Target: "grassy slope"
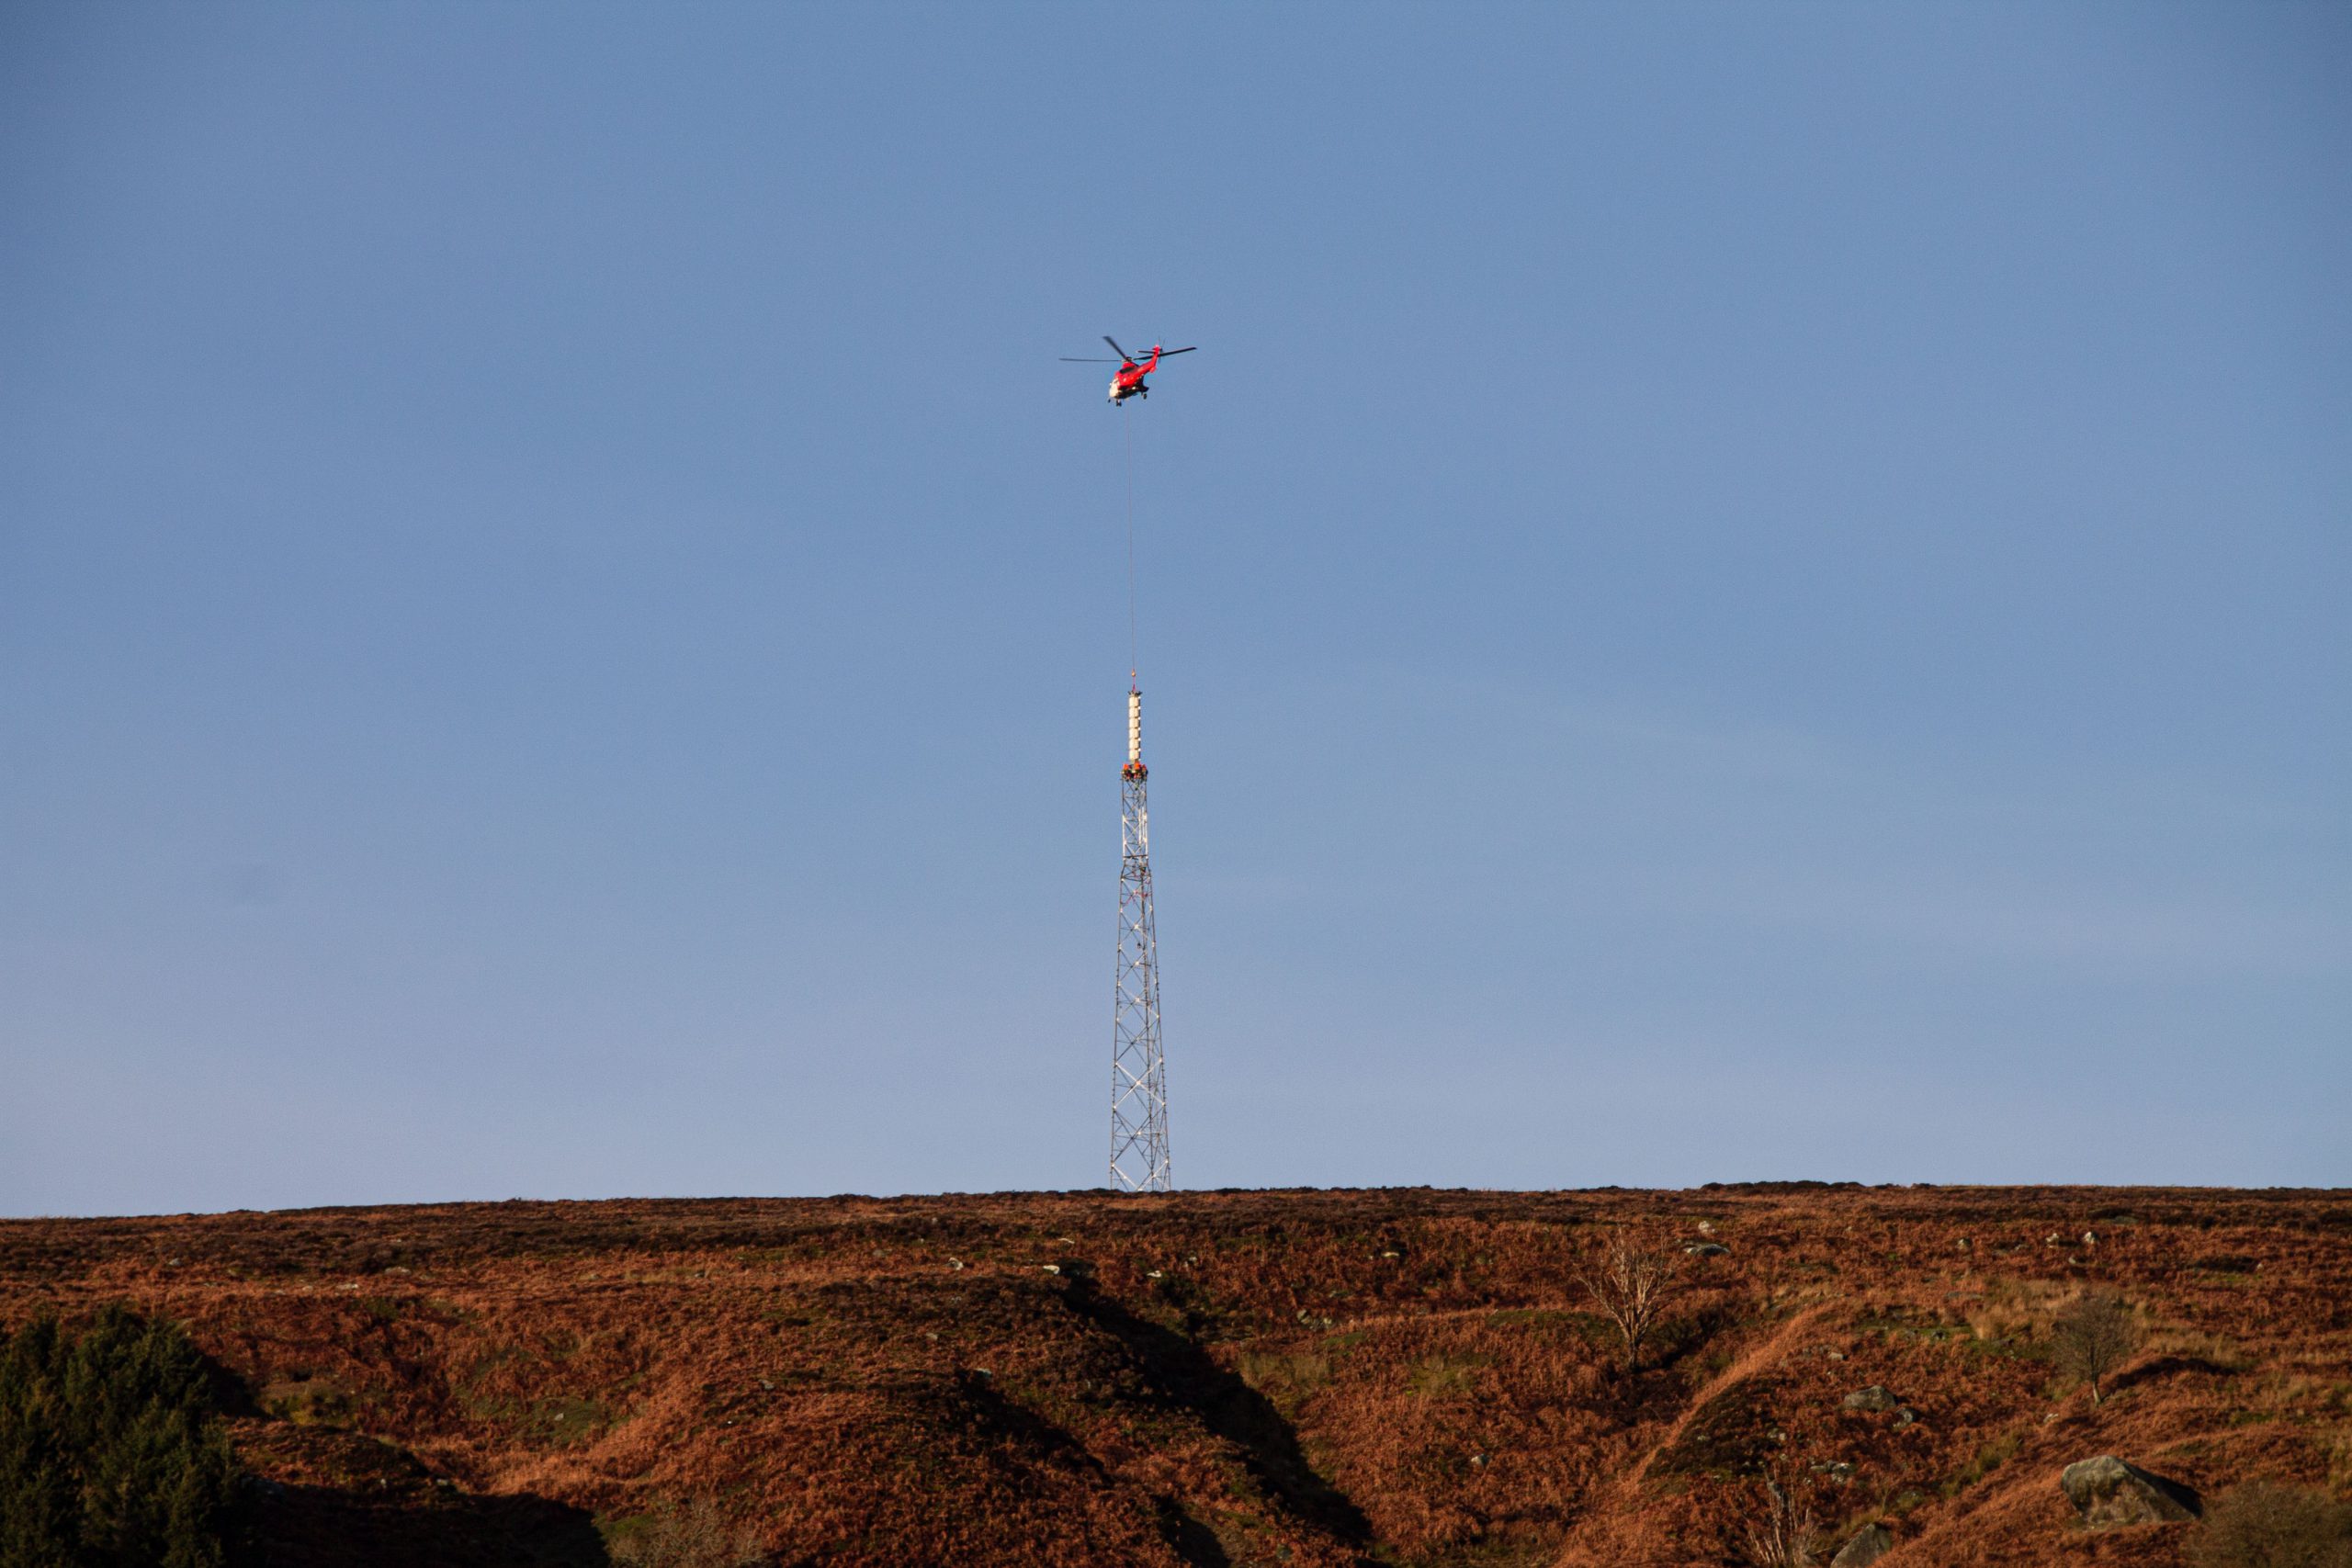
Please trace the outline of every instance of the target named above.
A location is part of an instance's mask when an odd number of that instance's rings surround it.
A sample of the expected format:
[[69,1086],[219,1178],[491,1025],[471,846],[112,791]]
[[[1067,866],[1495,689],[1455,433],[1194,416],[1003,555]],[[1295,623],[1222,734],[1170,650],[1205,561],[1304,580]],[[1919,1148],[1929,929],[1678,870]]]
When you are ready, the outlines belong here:
[[[1790,1479],[1841,1532],[1879,1516],[1900,1521],[1889,1564],[2176,1563],[2190,1525],[2094,1533],[2074,1528],[2054,1477],[2070,1461],[2109,1450],[2211,1492],[2255,1472],[2352,1485],[2352,1194],[2083,1190],[1745,1189],[1672,1193],[1322,1192],[467,1205],[126,1220],[0,1222],[0,1322],[115,1297],[177,1317],[254,1396],[235,1432],[246,1461],[270,1479],[262,1530],[276,1562],[600,1562],[597,1529],[673,1500],[712,1497],[789,1563],[1680,1563],[1726,1561],[1767,1472]],[[1628,1223],[1679,1248],[1706,1223],[1729,1257],[1694,1258],[1654,1365],[1629,1378],[1564,1264],[1597,1224]],[[2053,1373],[2038,1336],[2066,1291],[2109,1280],[2143,1306],[2147,1337],[2101,1411]],[[1918,1416],[1843,1410],[1844,1393],[1879,1383]]]

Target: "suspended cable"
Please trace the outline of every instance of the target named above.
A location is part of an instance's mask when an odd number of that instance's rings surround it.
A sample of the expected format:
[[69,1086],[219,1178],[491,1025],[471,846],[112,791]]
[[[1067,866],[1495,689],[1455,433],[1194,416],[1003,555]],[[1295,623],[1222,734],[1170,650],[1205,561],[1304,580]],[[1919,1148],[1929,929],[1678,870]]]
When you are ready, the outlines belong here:
[[1121,409],[1121,419],[1126,500],[1126,531],[1127,573],[1129,579],[1131,684],[1138,679],[1137,602],[1135,536],[1135,485],[1132,434],[1132,422]]

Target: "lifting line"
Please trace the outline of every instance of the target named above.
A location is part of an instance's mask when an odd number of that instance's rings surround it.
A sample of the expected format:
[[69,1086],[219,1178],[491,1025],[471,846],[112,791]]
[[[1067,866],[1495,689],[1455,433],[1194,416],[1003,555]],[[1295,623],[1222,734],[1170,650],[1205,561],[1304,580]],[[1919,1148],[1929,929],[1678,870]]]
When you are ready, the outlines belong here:
[[1124,465],[1125,472],[1127,571],[1130,593],[1130,627],[1131,688],[1136,683],[1139,666],[1136,627],[1136,581],[1135,542],[1135,490],[1132,423],[1125,406],[1118,410],[1123,434]]

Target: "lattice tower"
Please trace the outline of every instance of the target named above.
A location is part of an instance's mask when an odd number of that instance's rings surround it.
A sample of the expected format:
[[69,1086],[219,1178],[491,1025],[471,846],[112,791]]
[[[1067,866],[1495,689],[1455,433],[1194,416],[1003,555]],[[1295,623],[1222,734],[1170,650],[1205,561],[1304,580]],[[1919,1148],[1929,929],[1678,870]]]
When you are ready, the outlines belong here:
[[1116,1190],[1161,1191],[1172,1190],[1149,852],[1146,768],[1141,756],[1141,693],[1131,683],[1128,708],[1128,758],[1123,769],[1122,857],[1114,1017],[1110,1183]]

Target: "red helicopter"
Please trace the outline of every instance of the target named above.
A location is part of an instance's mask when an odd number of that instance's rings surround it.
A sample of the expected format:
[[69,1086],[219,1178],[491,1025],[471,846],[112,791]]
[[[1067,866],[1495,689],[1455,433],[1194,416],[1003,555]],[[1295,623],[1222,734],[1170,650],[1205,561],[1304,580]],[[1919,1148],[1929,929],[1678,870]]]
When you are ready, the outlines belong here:
[[[1196,346],[1164,350],[1156,344],[1147,358],[1139,362],[1105,333],[1103,340],[1121,356],[1117,362],[1120,367],[1110,383],[1107,399],[1115,407],[1130,397],[1148,398],[1149,392],[1144,378],[1158,367],[1162,357],[1195,351]],[[1062,357],[1064,363],[1113,363],[1106,359]]]

